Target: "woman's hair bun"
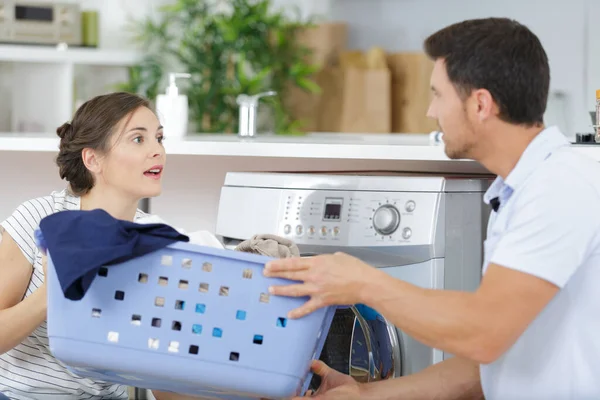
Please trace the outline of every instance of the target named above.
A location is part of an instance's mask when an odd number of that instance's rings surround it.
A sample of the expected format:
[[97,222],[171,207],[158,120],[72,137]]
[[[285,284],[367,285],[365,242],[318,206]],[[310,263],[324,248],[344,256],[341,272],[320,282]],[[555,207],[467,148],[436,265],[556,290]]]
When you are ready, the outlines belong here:
[[62,139],[69,136],[72,130],[72,126],[69,122],[65,122],[65,123],[58,128],[57,128],[56,132],[58,136]]

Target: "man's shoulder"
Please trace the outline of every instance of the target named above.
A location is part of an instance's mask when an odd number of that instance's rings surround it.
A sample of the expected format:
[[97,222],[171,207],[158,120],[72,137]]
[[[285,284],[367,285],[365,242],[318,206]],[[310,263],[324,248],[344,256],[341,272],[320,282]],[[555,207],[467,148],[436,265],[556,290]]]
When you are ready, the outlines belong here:
[[525,192],[547,196],[554,196],[555,198],[576,199],[586,198],[586,201],[596,198],[600,198],[600,163],[588,157],[581,155],[573,149],[565,149],[541,164],[528,180],[522,189]]

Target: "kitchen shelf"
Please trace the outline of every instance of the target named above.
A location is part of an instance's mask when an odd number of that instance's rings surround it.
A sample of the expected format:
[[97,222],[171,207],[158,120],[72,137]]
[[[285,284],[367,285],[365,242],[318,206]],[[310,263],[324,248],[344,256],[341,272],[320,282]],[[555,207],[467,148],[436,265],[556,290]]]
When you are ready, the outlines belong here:
[[46,63],[60,63],[105,66],[127,66],[135,64],[140,58],[140,54],[133,50],[115,50],[88,48],[72,47],[63,49],[58,46],[16,45],[0,44],[0,62]]

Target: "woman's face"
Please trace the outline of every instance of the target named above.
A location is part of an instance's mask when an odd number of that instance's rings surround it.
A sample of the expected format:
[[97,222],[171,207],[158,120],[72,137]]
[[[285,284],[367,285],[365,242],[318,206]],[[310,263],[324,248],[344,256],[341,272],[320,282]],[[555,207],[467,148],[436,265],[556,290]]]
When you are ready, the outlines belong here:
[[117,126],[110,142],[108,151],[100,160],[101,165],[100,172],[96,177],[96,186],[102,187],[128,195],[137,200],[160,195],[161,191],[161,183],[166,160],[166,154],[162,143],[163,139],[162,127],[156,115],[149,109],[145,107],[140,107],[129,116],[123,119]]

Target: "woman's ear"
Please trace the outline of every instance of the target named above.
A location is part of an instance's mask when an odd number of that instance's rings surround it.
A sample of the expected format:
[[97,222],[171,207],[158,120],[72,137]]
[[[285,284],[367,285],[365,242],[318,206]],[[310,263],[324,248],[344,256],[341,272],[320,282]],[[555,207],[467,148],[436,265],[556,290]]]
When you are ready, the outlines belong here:
[[90,148],[84,148],[82,151],[82,160],[87,169],[94,173],[101,173],[101,165],[99,157],[96,151]]

